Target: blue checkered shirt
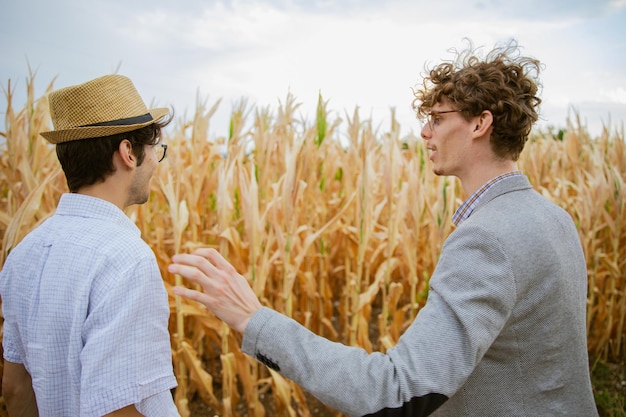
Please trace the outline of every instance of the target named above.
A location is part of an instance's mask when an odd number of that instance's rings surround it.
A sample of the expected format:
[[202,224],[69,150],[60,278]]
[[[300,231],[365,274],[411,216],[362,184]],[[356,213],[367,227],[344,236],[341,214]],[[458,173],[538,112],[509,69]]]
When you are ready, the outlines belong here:
[[523,175],[521,171],[512,171],[496,176],[484,184],[467,199],[462,204],[455,212],[452,218],[453,223],[458,226],[464,221],[469,218],[483,195],[495,184],[508,178],[515,176]]
[[0,292],[4,317],[4,358],[11,362],[23,364],[31,376],[40,416],[100,416],[132,404],[145,416],[179,416],[169,390],[177,385],[172,368],[171,348],[168,328],[169,310],[167,294],[152,250],[141,238],[139,229],[119,208],[103,200],[78,194],[63,194],[55,214],[23,239],[11,252],[0,274]]

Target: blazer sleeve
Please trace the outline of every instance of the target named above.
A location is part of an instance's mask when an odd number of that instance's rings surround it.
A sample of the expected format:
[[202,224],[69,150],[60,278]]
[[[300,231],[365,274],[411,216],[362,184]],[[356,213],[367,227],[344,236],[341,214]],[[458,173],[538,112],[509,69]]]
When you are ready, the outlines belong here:
[[462,386],[503,327],[511,313],[515,298],[515,287],[511,265],[497,238],[489,232],[477,227],[464,225],[455,231],[445,243],[436,269],[431,279],[427,302],[411,325],[398,341],[397,345],[385,354],[378,352],[369,354],[363,349],[335,343],[314,334],[293,320],[267,308],[262,308],[251,319],[245,332],[242,347],[243,351],[294,381],[327,405],[350,416],[378,415],[401,416],[429,415]]

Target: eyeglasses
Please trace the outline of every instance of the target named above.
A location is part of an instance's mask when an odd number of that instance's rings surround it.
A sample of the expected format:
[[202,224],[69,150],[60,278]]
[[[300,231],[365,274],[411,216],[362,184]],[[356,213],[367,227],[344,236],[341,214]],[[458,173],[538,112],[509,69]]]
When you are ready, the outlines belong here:
[[427,114],[426,121],[431,131],[433,131],[435,127],[439,124],[439,115],[448,113],[461,112],[465,110],[461,109],[459,110],[455,110],[437,111],[433,111]]
[[157,160],[159,162],[161,162],[164,158],[165,160],[167,149],[167,144],[161,143],[156,146],[155,149]]

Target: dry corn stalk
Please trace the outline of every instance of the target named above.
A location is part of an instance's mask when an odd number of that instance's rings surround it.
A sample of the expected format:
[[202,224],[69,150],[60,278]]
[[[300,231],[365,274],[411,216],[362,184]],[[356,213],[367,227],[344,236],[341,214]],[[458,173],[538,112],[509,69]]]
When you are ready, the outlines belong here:
[[[191,122],[182,120],[163,138],[169,145],[167,162],[159,166],[148,203],[128,210],[157,256],[170,297],[172,316],[170,327],[179,385],[176,396],[182,411],[195,393],[221,414],[237,417],[243,401],[250,416],[270,415],[264,407],[269,399],[286,414],[307,415],[305,396],[298,387],[241,353],[240,339],[200,305],[172,297],[171,286],[181,281],[168,275],[165,268],[174,253],[202,246],[215,246],[245,275],[264,304],[283,312],[330,339],[371,349],[390,349],[423,304],[442,243],[452,229],[450,217],[462,198],[457,181],[433,175],[426,158],[423,140],[410,134],[401,138],[393,114],[390,132],[378,132],[355,111],[348,119],[345,132],[338,131],[343,122],[332,118],[320,96],[315,125],[295,117],[300,106],[290,94],[274,113],[270,108],[256,110],[253,117],[244,100],[234,108],[230,132],[223,138],[210,131],[210,120],[218,103],[207,110],[201,102]],[[578,120],[556,139],[551,132],[534,133],[518,162],[537,190],[566,209],[575,221],[587,260],[589,276],[588,314],[587,318],[589,351],[592,356],[624,360],[626,356],[625,322],[626,308],[626,154],[623,132],[606,133],[591,139]],[[3,257],[32,228],[54,211],[59,195],[67,189],[53,150],[36,133],[50,124],[44,99],[36,100],[30,81],[26,109],[14,112],[9,86],[7,91],[6,132],[0,132],[0,225]],[[219,155],[218,143],[227,143],[226,155]],[[372,317],[378,318],[372,330]]]

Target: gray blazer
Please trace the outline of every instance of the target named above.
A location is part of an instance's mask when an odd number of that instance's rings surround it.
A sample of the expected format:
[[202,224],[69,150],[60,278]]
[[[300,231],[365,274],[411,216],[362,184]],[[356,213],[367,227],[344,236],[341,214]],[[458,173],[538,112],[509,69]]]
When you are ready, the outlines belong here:
[[296,322],[267,308],[262,308],[251,319],[245,332],[242,347],[244,351],[297,383],[331,407],[350,416],[418,416],[432,414],[438,416],[597,416],[589,374],[585,328],[587,283],[586,263],[577,232],[570,215],[534,191],[525,176],[506,178],[487,191],[470,217],[451,234],[444,244],[438,264],[431,279],[427,302],[395,347],[383,354],[378,352],[370,354],[359,348],[343,346],[315,335]]

